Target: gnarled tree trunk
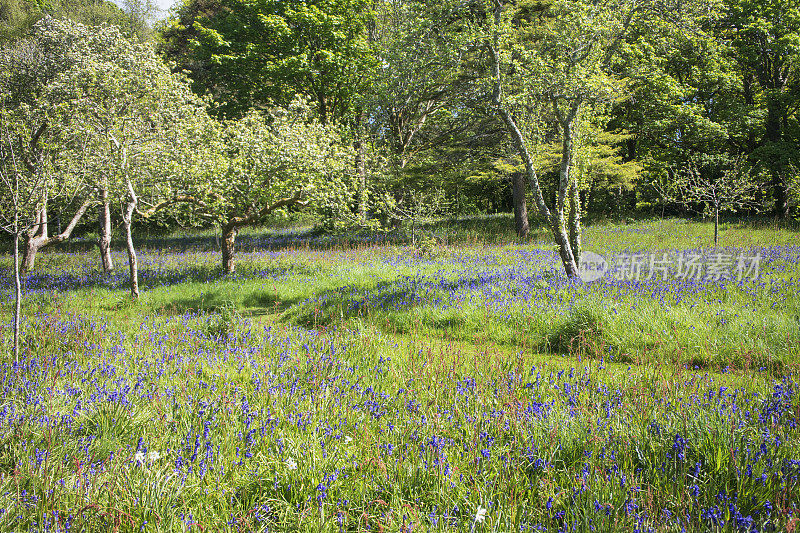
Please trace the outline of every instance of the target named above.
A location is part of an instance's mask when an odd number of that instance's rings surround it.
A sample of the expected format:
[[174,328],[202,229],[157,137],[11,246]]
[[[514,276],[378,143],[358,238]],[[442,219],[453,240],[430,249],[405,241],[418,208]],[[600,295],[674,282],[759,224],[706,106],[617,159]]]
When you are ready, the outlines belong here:
[[23,258],[22,259],[21,269],[24,273],[34,268],[36,256],[39,250],[54,243],[66,241],[71,237],[72,232],[93,201],[87,199],[83,203],[77,210],[64,230],[53,236],[48,236],[48,217],[46,200],[43,207],[36,215],[35,223],[30,229],[25,237]]
[[134,300],[139,299],[138,268],[138,260],[133,241],[131,228],[133,215],[138,204],[138,198],[130,181],[126,179],[129,196],[128,202],[122,214],[122,218],[123,226],[126,238],[126,245],[130,276],[130,285],[131,295]]
[[512,175],[512,188],[515,228],[518,237],[523,238],[527,237],[530,229],[527,210],[525,180],[524,172],[514,172]]
[[234,255],[235,251],[235,242],[238,231],[235,225],[229,223],[222,226],[222,234],[221,247],[223,268],[226,273],[233,273],[235,269]]
[[36,254],[48,239],[47,206],[47,201],[45,198],[42,208],[38,210],[35,216],[35,222],[27,232],[26,238],[24,240],[24,248],[22,261],[20,269],[24,272],[32,270],[35,265]]
[[110,201],[108,191],[106,187],[102,187],[100,191],[100,197],[101,203],[99,221],[99,228],[100,234],[98,243],[100,248],[101,264],[105,273],[110,273],[114,271],[114,266],[111,254],[111,234],[112,228],[111,224]]
[[231,215],[231,213],[221,227],[222,239],[220,243],[221,247],[223,268],[226,273],[233,273],[235,270],[235,264],[234,259],[236,238],[239,228],[248,226],[263,220],[269,214],[279,208],[292,205],[305,207],[309,202],[302,200],[302,191],[297,191],[291,196],[282,198],[271,204],[265,205],[261,209],[249,212],[241,216]]
[[577,180],[573,178],[570,189],[569,228],[569,234],[570,244],[576,264],[580,265],[582,250],[582,244],[581,235],[582,231],[581,224],[581,206],[579,190]]

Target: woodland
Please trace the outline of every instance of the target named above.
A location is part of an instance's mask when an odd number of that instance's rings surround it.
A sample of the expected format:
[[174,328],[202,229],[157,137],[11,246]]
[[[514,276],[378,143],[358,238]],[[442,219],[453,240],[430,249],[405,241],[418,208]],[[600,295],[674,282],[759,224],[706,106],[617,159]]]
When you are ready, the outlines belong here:
[[319,216],[320,228],[390,229],[417,215],[460,215],[514,210],[516,234],[526,237],[531,216],[548,226],[567,274],[574,277],[581,252],[581,219],[663,214],[763,213],[788,221],[797,211],[800,8],[792,2],[687,2],[397,1],[190,1],[174,6],[165,19],[156,20],[154,5],[132,1],[120,8],[106,2],[42,3],[6,0],[2,7],[3,206],[5,229],[22,240],[22,271],[33,268],[37,251],[91,226],[96,233],[105,271],[112,269],[109,255],[112,227],[121,225],[135,270],[134,234],[137,227],[219,227],[224,270],[233,272],[236,232],[272,216],[307,209]]
[[0,531],[329,531],[715,531],[795,531],[800,518],[800,0],[181,0],[165,13],[148,0],[0,0],[0,470]]

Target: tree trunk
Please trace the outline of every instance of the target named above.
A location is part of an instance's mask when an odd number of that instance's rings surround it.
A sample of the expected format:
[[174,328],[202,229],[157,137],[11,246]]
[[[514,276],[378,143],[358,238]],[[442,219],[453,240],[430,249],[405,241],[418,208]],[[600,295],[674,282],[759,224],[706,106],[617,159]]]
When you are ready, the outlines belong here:
[[21,301],[22,296],[21,289],[20,271],[19,250],[19,214],[15,213],[14,253],[15,300],[15,304],[13,320],[13,352],[15,364],[19,365],[20,335]]
[[48,216],[46,206],[42,208],[36,216],[36,222],[29,232],[24,242],[25,246],[21,269],[24,273],[34,268],[36,256],[39,250],[50,245],[58,242],[62,242],[69,239],[74,229],[91,204],[91,200],[86,200],[77,210],[68,224],[62,231],[59,224],[59,234],[51,236],[48,235]]
[[580,264],[582,252],[581,231],[581,205],[579,191],[576,179],[573,179],[570,189],[569,229],[569,239],[574,258],[576,264]]
[[100,192],[101,196],[101,200],[99,226],[100,233],[99,242],[100,253],[102,266],[105,273],[111,273],[115,270],[111,254],[111,232],[112,230],[111,223],[110,202],[107,188],[103,187]]
[[[574,279],[579,279],[578,268],[565,230],[563,206],[566,188],[570,183],[564,183],[564,174],[562,173],[557,204],[551,213],[545,202],[533,162],[527,148],[525,140],[513,116],[501,103],[502,83],[497,46],[499,36],[495,35],[494,44],[488,43],[488,50],[491,61],[492,75],[494,82],[492,100],[497,111],[501,117],[511,137],[518,154],[525,165],[526,173],[539,213],[544,219],[549,221],[554,239],[559,249],[559,253],[567,276]],[[498,1],[495,5],[495,22],[499,27],[501,5]],[[564,139],[564,147],[571,143],[571,139]]]
[[774,202],[773,211],[775,216],[785,219],[789,217],[788,189],[787,184],[783,178],[784,168],[783,163],[776,154],[775,148],[780,145],[783,137],[782,133],[781,120],[783,113],[781,104],[774,98],[767,98],[767,118],[765,124],[765,139],[766,143],[773,144],[771,159],[769,166],[771,177],[771,185],[773,192]]
[[222,227],[222,237],[221,245],[223,269],[227,273],[233,273],[235,270],[234,256],[235,250],[235,241],[237,233],[237,228],[231,224],[227,224]]
[[790,214],[788,188],[786,182],[783,178],[783,173],[780,169],[773,172],[772,184],[775,201],[774,208],[774,214],[778,217],[788,221]]
[[577,263],[572,252],[568,234],[564,226],[564,221],[562,216],[558,216],[554,211],[551,223],[551,229],[556,243],[559,249],[559,253],[566,275],[570,278],[579,279],[579,273]]
[[30,272],[34,267],[37,253],[40,247],[38,244],[38,239],[34,238],[29,238],[24,240],[24,249],[21,267],[21,272]]
[[318,94],[318,111],[319,115],[320,123],[327,126],[328,118],[328,108],[327,101],[324,94]]
[[24,251],[21,268],[22,272],[28,272],[34,268],[36,255],[41,246],[48,240],[48,232],[46,198],[43,206],[36,214],[35,223],[27,232],[27,236],[24,241]]
[[139,296],[138,269],[138,260],[132,237],[132,218],[138,204],[138,198],[129,179],[126,179],[126,185],[128,189],[129,196],[125,211],[122,214],[123,225],[126,238],[126,245],[130,276],[130,285],[131,295],[134,300],[138,300]]
[[[579,106],[574,102],[565,116],[558,108],[556,102],[553,102],[554,109],[559,120],[562,138],[562,154],[559,181],[554,212],[556,216],[557,232],[556,242],[559,243],[561,257],[567,275],[572,278],[578,278],[578,264],[580,257],[581,236],[579,195],[578,194],[577,180],[572,174],[574,150],[575,119]],[[569,223],[569,233],[567,234],[564,217],[566,213]],[[567,211],[567,202],[570,203]]]
[[[563,201],[560,210],[557,204],[552,213],[545,203],[533,162],[527,149],[524,138],[510,113],[499,105],[498,110],[506,125],[519,155],[526,167],[526,174],[534,196],[540,215],[549,221],[554,240],[558,247],[566,275],[571,278],[579,278],[578,269],[565,228]],[[563,194],[566,195],[566,189]]]
[[526,192],[524,176],[523,172],[514,172],[512,175],[512,188],[515,228],[518,237],[525,238],[529,233],[529,223],[527,211],[526,196]]
[[128,221],[123,221],[123,224],[126,236],[126,243],[129,267],[130,275],[130,285],[131,295],[134,300],[139,299],[138,266],[138,260],[132,237],[131,226],[132,224]]
[[715,205],[714,211],[715,215],[714,236],[714,246],[717,247],[718,245],[718,239],[719,217],[719,206]]
[[72,232],[86,213],[92,202],[89,200],[85,200],[75,213],[66,228],[62,232],[60,227],[57,235],[48,236],[47,211],[47,206],[43,207],[36,215],[36,221],[25,239],[25,248],[22,258],[22,272],[27,272],[34,268],[36,261],[36,255],[41,249],[58,242],[64,242],[72,236]]

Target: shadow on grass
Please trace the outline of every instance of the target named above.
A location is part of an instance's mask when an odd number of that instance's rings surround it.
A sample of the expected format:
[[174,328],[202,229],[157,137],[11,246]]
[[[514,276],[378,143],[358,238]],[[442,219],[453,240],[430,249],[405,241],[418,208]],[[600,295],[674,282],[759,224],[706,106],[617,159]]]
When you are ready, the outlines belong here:
[[[139,285],[142,290],[173,286],[188,283],[206,283],[224,280],[276,279],[289,273],[307,273],[307,269],[299,265],[279,265],[263,268],[240,268],[235,274],[227,274],[220,267],[185,264],[181,264],[178,268],[142,268],[139,272]],[[114,290],[128,288],[130,276],[126,267],[109,274],[87,268],[83,272],[75,273],[66,270],[60,271],[37,271],[27,275],[22,278],[24,292],[49,291],[69,291],[81,289],[102,288]],[[13,273],[7,268],[0,268],[0,288],[12,289]]]
[[241,305],[243,309],[242,312],[243,316],[260,316],[281,313],[285,311],[298,302],[301,298],[280,299],[277,294],[264,291],[253,291],[242,299]]
[[168,302],[161,305],[156,309],[157,313],[163,315],[177,316],[189,313],[194,314],[208,314],[218,312],[226,305],[226,301],[221,297],[219,291],[212,291],[193,297],[182,297],[173,299]]
[[[415,307],[426,308],[432,312],[427,314],[422,326],[432,330],[452,333],[461,330],[465,339],[473,336],[479,326],[468,319],[468,311],[455,306],[445,306],[440,309],[427,307],[449,299],[448,293],[458,293],[464,291],[479,291],[485,287],[495,286],[499,282],[514,278],[518,284],[537,286],[549,283],[552,277],[548,271],[543,271],[541,276],[515,278],[515,271],[500,273],[483,273],[451,279],[431,279],[403,276],[391,281],[380,282],[370,287],[354,284],[320,292],[294,306],[285,314],[285,318],[298,325],[305,327],[331,326],[351,318],[383,317],[394,314],[401,314]],[[542,340],[542,346],[550,346],[550,339],[546,338]],[[565,339],[559,348],[569,343],[569,339]]]
[[191,297],[176,297],[157,307],[155,311],[160,315],[179,316],[189,313],[199,315],[220,313],[223,309],[233,305],[240,314],[244,317],[261,316],[283,312],[297,302],[297,298],[281,300],[276,294],[264,291],[256,290],[233,302],[219,291],[205,292],[199,295]]
[[287,315],[287,318],[296,324],[305,327],[329,326],[339,321],[358,316],[368,316],[376,310],[391,311],[399,311],[412,307],[415,300],[416,291],[413,287],[403,286],[396,281],[391,282],[381,282],[369,289],[362,286],[353,284],[320,292],[313,297],[302,302],[298,306],[294,306]]
[[[482,215],[425,221],[419,222],[413,230],[410,223],[391,229],[365,230],[361,229],[342,232],[329,232],[317,227],[305,227],[274,229],[264,228],[241,234],[237,237],[237,251],[244,253],[258,251],[275,251],[300,248],[319,250],[379,245],[406,245],[411,243],[413,233],[417,234],[424,233],[435,236],[443,244],[469,243],[473,242],[500,243],[520,242],[514,231],[513,214]],[[193,235],[155,235],[136,239],[137,250],[155,249],[177,253],[219,251],[219,236],[206,232]],[[75,237],[71,240],[53,246],[48,249],[71,253],[82,253],[95,252],[97,248],[96,239],[88,237]],[[522,241],[531,242],[546,238],[549,234],[546,226],[538,224],[536,220],[531,220],[530,234]],[[124,243],[116,240],[111,244],[115,250],[124,250]]]

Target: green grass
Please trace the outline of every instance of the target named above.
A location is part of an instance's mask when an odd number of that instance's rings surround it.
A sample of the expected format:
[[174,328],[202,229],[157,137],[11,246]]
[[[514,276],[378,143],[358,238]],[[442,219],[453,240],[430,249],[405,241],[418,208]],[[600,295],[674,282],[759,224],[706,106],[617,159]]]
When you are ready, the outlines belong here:
[[[737,527],[783,530],[793,526],[799,503],[797,366],[800,342],[800,304],[796,289],[800,271],[790,251],[799,242],[795,230],[740,224],[724,225],[720,245],[739,248],[778,246],[761,283],[705,287],[659,299],[640,289],[564,285],[556,268],[538,260],[547,242],[518,243],[510,232],[508,216],[430,225],[444,243],[433,255],[417,257],[410,245],[372,245],[350,241],[342,248],[290,243],[287,248],[240,253],[235,276],[220,273],[218,256],[201,243],[182,251],[144,248],[141,301],[130,302],[122,277],[97,275],[96,258],[81,253],[47,252],[39,259],[35,290],[26,297],[22,365],[14,365],[6,355],[0,367],[0,530],[143,531],[499,531],[572,528],[578,531],[687,530],[735,531]],[[711,224],[658,220],[586,228],[586,249],[603,252],[708,248]],[[3,308],[5,354],[10,339],[8,306]],[[474,520],[479,506],[487,510],[485,522]]]

